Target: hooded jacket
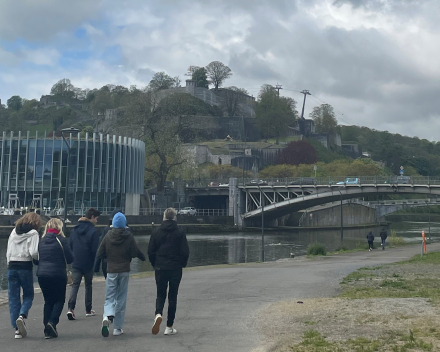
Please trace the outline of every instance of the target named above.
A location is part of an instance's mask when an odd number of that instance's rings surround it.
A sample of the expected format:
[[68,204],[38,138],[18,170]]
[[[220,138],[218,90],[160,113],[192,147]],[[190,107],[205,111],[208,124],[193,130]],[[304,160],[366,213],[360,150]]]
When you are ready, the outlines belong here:
[[25,269],[32,270],[32,259],[38,260],[38,255],[39,233],[29,224],[21,224],[14,228],[9,237],[6,256],[7,260],[8,268],[14,270]]
[[373,242],[374,240],[374,236],[372,232],[370,231],[367,235],[367,241],[369,242]]
[[177,226],[177,222],[173,220],[167,220],[162,223],[160,227],[154,231],[150,239],[148,250],[149,259],[153,267],[157,270],[174,270],[186,267],[189,256],[189,248],[185,234],[179,231]]
[[94,225],[89,219],[83,217],[78,220],[78,224],[72,230],[69,237],[69,245],[74,257],[74,261],[72,267],[80,270],[84,272],[89,272],[93,270],[95,258],[99,244],[99,239],[100,235],[99,232]]
[[130,272],[130,265],[132,258],[138,258],[143,261],[146,260],[145,256],[138,247],[130,229],[126,228],[112,228],[105,236],[99,247],[96,259],[95,271],[99,271],[99,261],[107,257],[107,273],[115,273]]
[[[66,238],[53,233],[47,233],[41,240],[38,247],[39,255],[39,263],[36,275],[39,277],[53,277],[66,278],[66,261],[68,265],[73,262],[73,256]],[[61,246],[57,240],[57,239],[61,242]]]

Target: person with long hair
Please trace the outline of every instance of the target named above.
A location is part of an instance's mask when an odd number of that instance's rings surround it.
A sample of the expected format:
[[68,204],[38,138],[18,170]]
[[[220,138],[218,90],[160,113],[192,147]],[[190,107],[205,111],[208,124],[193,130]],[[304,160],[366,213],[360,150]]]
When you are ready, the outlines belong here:
[[38,247],[39,257],[39,263],[37,273],[38,281],[44,297],[44,312],[43,316],[44,330],[44,334],[46,339],[54,338],[58,337],[57,326],[61,314],[63,310],[66,297],[67,271],[67,265],[73,262],[73,256],[68,242],[63,232],[63,223],[60,219],[52,218],[47,223]]
[[[27,330],[25,322],[34,299],[33,272],[33,260],[38,260],[38,256],[39,230],[41,226],[41,220],[38,214],[32,212],[26,214],[17,221],[14,228],[9,237],[6,256],[8,268],[7,274],[8,282],[8,295],[11,324],[15,331],[15,338],[20,339],[27,336]],[[22,301],[20,295],[20,290],[22,290],[23,296]]]

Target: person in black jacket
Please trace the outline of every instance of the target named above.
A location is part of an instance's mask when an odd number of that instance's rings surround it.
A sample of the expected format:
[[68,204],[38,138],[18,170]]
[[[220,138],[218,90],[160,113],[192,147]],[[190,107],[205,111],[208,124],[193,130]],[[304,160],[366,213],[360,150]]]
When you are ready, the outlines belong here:
[[367,239],[369,247],[369,251],[372,251],[373,249],[374,236],[372,231],[370,231],[367,235]]
[[43,318],[45,339],[54,338],[58,337],[57,326],[59,319],[64,307],[66,295],[67,273],[66,275],[67,264],[72,263],[74,259],[67,240],[62,230],[63,224],[61,220],[53,218],[47,222],[43,236],[38,245],[39,261],[37,272],[38,281],[44,297],[44,314]]
[[95,315],[95,311],[92,310],[92,283],[94,271],[94,264],[97,251],[99,244],[99,239],[100,235],[95,226],[101,213],[93,207],[86,211],[85,216],[80,218],[77,225],[73,228],[70,234],[69,239],[70,248],[74,256],[74,261],[72,265],[73,282],[68,303],[68,309],[67,316],[69,320],[75,320],[75,315],[74,311],[76,304],[77,296],[82,277],[84,277],[85,287],[85,301],[86,317],[90,317]]
[[385,250],[385,242],[387,238],[387,231],[385,227],[382,227],[380,234],[382,246],[382,249]]
[[149,259],[155,270],[155,277],[157,289],[157,294],[155,316],[152,332],[155,335],[159,333],[165,301],[167,296],[167,289],[169,285],[168,300],[168,307],[167,326],[164,333],[166,335],[172,335],[177,333],[177,330],[173,328],[177,304],[177,299],[178,291],[182,275],[182,268],[186,267],[189,256],[189,248],[185,234],[179,231],[177,225],[177,211],[173,208],[167,208],[164,213],[163,222],[159,228],[154,231],[150,239],[148,250]]

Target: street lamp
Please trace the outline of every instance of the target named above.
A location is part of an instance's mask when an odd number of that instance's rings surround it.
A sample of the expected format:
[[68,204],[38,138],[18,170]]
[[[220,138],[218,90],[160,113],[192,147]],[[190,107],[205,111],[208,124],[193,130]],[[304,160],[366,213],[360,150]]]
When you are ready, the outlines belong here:
[[66,225],[67,215],[68,197],[69,177],[70,159],[70,155],[71,147],[70,142],[67,141],[64,135],[64,134],[68,134],[70,136],[71,134],[78,133],[81,131],[77,128],[71,127],[70,128],[66,128],[61,130],[61,134],[64,141],[66,145],[68,150],[67,157],[66,181],[65,189],[64,202],[64,214],[63,231],[66,235]]

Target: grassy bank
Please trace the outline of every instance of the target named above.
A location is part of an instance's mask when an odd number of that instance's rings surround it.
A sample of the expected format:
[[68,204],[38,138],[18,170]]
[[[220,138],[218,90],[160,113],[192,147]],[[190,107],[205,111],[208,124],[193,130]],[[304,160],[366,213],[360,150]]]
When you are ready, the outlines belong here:
[[[371,267],[364,267],[346,276],[341,283],[342,294],[336,298],[310,300],[307,307],[295,307],[295,333],[300,334],[297,338],[292,337],[280,343],[270,351],[311,352],[353,352],[382,351],[399,352],[422,351],[440,351],[440,252],[434,252],[422,257],[418,255],[409,260],[397,263]],[[289,308],[283,307],[284,312],[288,312]],[[289,342],[301,340],[298,344]]]

